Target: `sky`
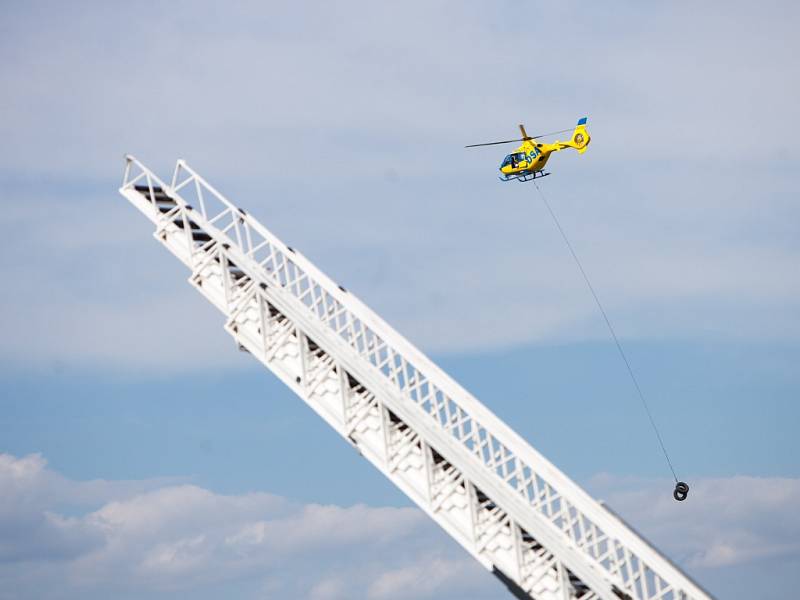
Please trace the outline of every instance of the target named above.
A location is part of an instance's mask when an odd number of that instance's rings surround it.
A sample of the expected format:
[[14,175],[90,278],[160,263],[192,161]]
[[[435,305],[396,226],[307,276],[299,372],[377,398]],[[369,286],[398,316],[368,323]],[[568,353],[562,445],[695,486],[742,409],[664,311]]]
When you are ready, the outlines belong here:
[[[800,98],[796,2],[558,3],[466,2],[170,2],[35,2],[4,5],[0,28],[0,213],[6,248],[0,262],[0,598],[138,598],[477,599],[506,597],[504,589],[264,368],[236,349],[217,311],[187,285],[188,272],[153,240],[151,226],[118,193],[127,152],[167,179],[178,157],[370,306],[579,484],[614,509],[718,598],[780,598],[800,584],[800,368],[800,207],[793,177],[800,161],[791,128]],[[533,134],[567,128],[586,115],[593,142],[585,154],[559,153],[540,187],[561,221],[626,349],[680,476],[692,485],[687,502],[673,502],[669,471],[596,306],[534,187],[496,180],[505,147],[463,149],[468,144],[514,137],[520,122]]]

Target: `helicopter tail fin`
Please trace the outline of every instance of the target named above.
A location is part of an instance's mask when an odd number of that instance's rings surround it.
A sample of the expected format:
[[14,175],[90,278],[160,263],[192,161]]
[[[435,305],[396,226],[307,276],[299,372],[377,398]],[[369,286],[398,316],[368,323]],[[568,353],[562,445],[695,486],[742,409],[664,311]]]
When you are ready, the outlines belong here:
[[586,128],[587,117],[583,117],[578,120],[577,125],[573,132],[571,140],[567,144],[577,150],[580,155],[585,152],[591,140],[591,138]]

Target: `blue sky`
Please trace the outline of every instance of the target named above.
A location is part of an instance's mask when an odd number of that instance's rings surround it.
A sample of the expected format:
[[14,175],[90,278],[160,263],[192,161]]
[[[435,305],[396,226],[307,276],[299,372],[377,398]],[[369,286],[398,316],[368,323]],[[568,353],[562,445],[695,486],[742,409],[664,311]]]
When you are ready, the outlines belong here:
[[[30,4],[7,9],[0,25],[0,215],[8,250],[0,255],[0,493],[0,598],[157,598],[237,596],[243,598],[502,598],[502,588],[271,375],[232,345],[220,315],[187,285],[184,268],[152,240],[150,226],[117,193],[125,153],[132,152],[166,178],[178,156],[373,308],[574,479],[605,500],[715,594],[723,598],[777,598],[800,583],[800,446],[795,431],[800,418],[800,211],[794,177],[800,157],[791,132],[800,83],[795,63],[797,8],[792,2],[596,6],[461,2],[351,3],[172,3]],[[519,121],[535,132],[566,128],[585,114],[594,140],[586,155],[557,154],[542,185],[581,257],[634,365],[680,475],[694,485],[689,503],[671,502],[668,471],[599,314],[543,206],[530,185],[500,185],[495,176],[503,149],[462,150],[465,144],[512,137]],[[295,530],[294,544],[275,544]]]

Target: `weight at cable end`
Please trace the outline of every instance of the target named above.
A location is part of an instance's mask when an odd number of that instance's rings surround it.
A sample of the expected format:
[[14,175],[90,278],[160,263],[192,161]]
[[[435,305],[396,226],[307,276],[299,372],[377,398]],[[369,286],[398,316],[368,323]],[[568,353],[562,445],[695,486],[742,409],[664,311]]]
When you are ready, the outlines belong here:
[[687,483],[683,482],[676,482],[675,488],[673,492],[673,496],[675,500],[681,502],[686,500],[689,491],[689,487]]

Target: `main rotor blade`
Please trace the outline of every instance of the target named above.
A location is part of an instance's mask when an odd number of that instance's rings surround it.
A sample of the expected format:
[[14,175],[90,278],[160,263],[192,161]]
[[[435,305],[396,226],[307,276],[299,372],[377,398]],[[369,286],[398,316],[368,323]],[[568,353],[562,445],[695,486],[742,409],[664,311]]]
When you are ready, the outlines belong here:
[[571,129],[567,129],[549,133],[536,135],[528,139],[538,139],[540,138],[549,136],[573,131],[572,127]]
[[550,136],[573,131],[573,128],[533,136],[529,136],[518,139],[507,140],[503,141],[475,144],[465,146],[465,148],[496,145],[511,143],[520,142],[528,140],[537,139]]
[[465,148],[477,147],[482,146],[486,146],[504,144],[524,141],[524,139],[514,139],[510,140],[500,141],[495,142],[475,144],[465,146]]

